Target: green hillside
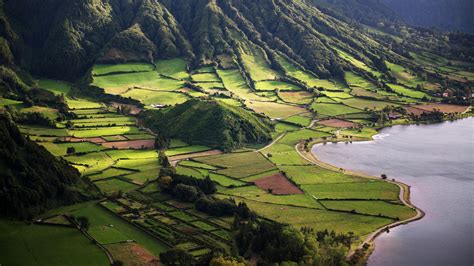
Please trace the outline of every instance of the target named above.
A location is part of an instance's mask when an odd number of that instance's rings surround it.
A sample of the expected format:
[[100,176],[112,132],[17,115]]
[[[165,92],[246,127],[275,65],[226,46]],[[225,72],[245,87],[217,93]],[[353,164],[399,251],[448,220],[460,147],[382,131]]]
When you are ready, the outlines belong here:
[[162,111],[149,111],[143,114],[144,121],[146,125],[169,138],[176,138],[181,139],[188,143],[203,145],[228,151],[241,147],[245,144],[254,144],[265,143],[271,139],[270,133],[272,128],[269,122],[244,109],[239,108],[214,100],[190,100],[184,103]]

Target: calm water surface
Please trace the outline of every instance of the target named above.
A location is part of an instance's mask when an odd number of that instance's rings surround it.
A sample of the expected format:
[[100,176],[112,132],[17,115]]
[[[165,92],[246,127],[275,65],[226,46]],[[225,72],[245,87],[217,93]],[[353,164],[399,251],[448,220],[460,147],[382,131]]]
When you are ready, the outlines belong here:
[[377,176],[384,174],[411,185],[412,202],[426,212],[426,216],[421,220],[392,229],[389,234],[383,234],[375,240],[376,248],[369,260],[368,265],[474,265],[474,121],[474,117],[461,120],[431,125],[415,126],[396,126],[385,129],[372,141],[349,144],[336,144],[318,145],[313,147],[313,151],[319,159],[343,168]]

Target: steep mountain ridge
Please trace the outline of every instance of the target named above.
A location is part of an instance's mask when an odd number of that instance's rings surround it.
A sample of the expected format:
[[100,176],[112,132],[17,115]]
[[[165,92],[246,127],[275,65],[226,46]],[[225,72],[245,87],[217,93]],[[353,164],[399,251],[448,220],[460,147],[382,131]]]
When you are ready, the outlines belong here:
[[[322,78],[341,75],[341,69],[348,65],[338,57],[335,48],[350,51],[369,64],[379,56],[395,56],[377,42],[384,44],[382,40],[373,41],[374,36],[369,36],[350,19],[341,20],[331,12],[323,12],[308,1],[270,0],[249,1],[237,0],[201,0],[197,1],[183,0],[142,0],[130,1],[110,0],[66,1],[48,0],[47,2],[35,0],[4,0],[3,30],[1,32],[7,42],[4,47],[15,47],[12,51],[18,64],[34,73],[61,79],[77,79],[95,62],[153,61],[159,58],[169,58],[180,56],[191,59],[195,65],[210,64],[223,54],[235,56],[239,45],[251,42],[264,48],[271,62],[273,51],[279,51],[285,54]],[[438,47],[446,45],[438,41]],[[375,22],[377,18],[370,20]]]

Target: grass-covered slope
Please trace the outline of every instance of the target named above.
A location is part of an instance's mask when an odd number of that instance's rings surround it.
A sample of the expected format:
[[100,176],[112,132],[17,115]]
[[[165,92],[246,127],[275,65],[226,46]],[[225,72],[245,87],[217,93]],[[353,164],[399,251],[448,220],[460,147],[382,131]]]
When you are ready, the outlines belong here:
[[90,197],[95,190],[90,184],[81,179],[79,172],[64,161],[57,159],[45,149],[32,141],[25,138],[20,132],[17,126],[14,125],[6,115],[0,113],[0,216],[5,216],[21,218],[28,218],[45,210],[60,206],[64,204],[68,204],[80,201]]
[[184,103],[162,111],[149,111],[143,114],[145,123],[153,129],[167,137],[181,139],[191,144],[199,144],[222,149],[226,151],[232,150],[246,144],[252,144],[265,142],[271,139],[270,133],[272,129],[268,122],[258,117],[245,109],[234,107],[218,101],[208,100],[204,101],[194,100],[190,100]]

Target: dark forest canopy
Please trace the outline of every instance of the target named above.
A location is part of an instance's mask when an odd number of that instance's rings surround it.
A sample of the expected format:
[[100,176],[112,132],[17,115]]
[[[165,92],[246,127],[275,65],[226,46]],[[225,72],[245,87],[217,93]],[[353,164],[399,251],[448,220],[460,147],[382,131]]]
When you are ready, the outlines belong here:
[[46,210],[67,204],[70,204],[91,198],[94,194],[98,193],[94,187],[87,181],[82,178],[77,170],[62,160],[55,157],[44,148],[23,136],[17,127],[6,114],[0,114],[0,216],[13,217],[28,219]]

